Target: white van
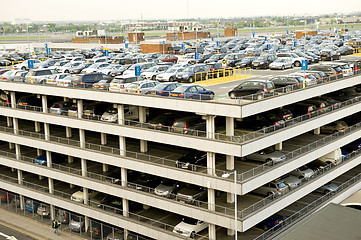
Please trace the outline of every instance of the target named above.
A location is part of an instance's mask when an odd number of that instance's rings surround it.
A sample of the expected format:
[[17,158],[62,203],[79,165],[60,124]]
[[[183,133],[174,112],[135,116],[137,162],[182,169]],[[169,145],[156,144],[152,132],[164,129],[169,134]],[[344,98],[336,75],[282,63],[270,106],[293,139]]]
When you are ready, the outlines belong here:
[[340,148],[337,149],[325,155],[320,157],[319,160],[320,160],[328,164],[338,165],[339,164],[342,162],[342,153]]

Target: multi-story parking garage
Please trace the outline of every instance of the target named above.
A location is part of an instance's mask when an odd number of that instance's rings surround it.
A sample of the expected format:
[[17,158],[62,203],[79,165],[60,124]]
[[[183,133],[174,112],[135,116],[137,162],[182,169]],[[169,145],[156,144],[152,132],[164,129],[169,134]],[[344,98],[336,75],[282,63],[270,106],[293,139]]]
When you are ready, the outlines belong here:
[[[0,105],[0,139],[9,143],[1,145],[1,178],[2,188],[20,195],[20,209],[24,206],[24,199],[30,198],[50,205],[51,218],[55,217],[58,208],[84,216],[86,231],[92,219],[129,232],[134,232],[156,239],[181,239],[186,238],[172,232],[174,226],[185,216],[209,223],[208,232],[203,230],[197,238],[221,239],[234,238],[235,228],[239,237],[263,220],[280,211],[285,211],[299,201],[309,197],[312,192],[329,181],[339,178],[346,182],[356,176],[361,157],[356,154],[345,158],[343,162],[324,171],[295,189],[277,198],[273,196],[264,197],[251,192],[263,185],[288,173],[295,169],[361,137],[359,120],[345,131],[330,135],[320,134],[320,127],[331,122],[360,113],[361,103],[358,98],[343,102],[340,107],[319,111],[315,117],[299,118],[286,127],[278,130],[258,131],[240,135],[236,128],[237,123],[246,117],[359,84],[361,76],[357,74],[350,77],[335,79],[307,88],[281,94],[255,101],[222,100],[200,101],[122,93],[105,92],[92,90],[0,81],[0,88],[10,96],[10,102]],[[175,198],[168,198],[156,195],[153,187],[132,186],[128,180],[129,173],[135,171],[206,188],[206,200],[196,201],[190,204]],[[147,114],[161,109],[201,115],[206,125],[206,131],[191,135],[148,128]],[[118,110],[118,123],[101,122],[96,118],[83,118],[84,102],[99,101],[110,103]],[[284,162],[273,165],[243,161],[246,156],[270,146],[283,151],[287,157]],[[186,150],[195,149],[208,153],[206,167],[199,166],[193,171],[176,167],[176,161]],[[123,199],[121,214],[108,211],[103,207],[96,208],[89,201],[89,196],[94,190]],[[55,97],[62,100],[70,100],[77,104],[77,117],[52,114],[49,110],[50,99]],[[321,205],[330,201],[339,202],[361,188],[361,183],[358,177],[336,194],[323,201]],[[16,104],[19,97],[27,93],[37,95],[42,101],[42,107],[32,107]],[[136,121],[130,121],[125,118],[125,106],[137,106],[140,115]],[[52,163],[52,152],[68,155],[66,163]],[[84,203],[72,201],[70,196],[82,188]],[[45,166],[37,164],[33,160],[42,153],[46,153],[47,162]],[[120,179],[115,180],[108,175],[116,169],[120,169]],[[225,127],[224,133],[219,133],[215,126],[218,119]],[[133,202],[142,204],[144,209],[132,211]]]

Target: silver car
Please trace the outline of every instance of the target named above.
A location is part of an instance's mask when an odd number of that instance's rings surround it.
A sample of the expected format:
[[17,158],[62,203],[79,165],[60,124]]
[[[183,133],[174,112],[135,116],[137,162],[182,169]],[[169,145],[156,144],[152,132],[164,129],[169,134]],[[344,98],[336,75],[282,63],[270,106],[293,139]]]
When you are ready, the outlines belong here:
[[169,179],[162,181],[155,189],[155,194],[159,196],[167,197],[168,198],[172,197],[172,195],[176,194],[177,190],[179,190],[181,186],[180,185],[177,181]]
[[298,178],[297,177],[292,175],[289,175],[283,178],[282,179],[287,186],[288,184],[288,186],[291,190],[296,188],[300,186],[302,184],[302,180]]
[[279,69],[283,70],[287,68],[292,68],[294,67],[292,59],[288,57],[280,57],[276,59],[276,60],[269,64],[269,68],[272,69]]
[[296,169],[291,172],[290,173],[290,174],[299,178],[299,179],[303,179],[307,180],[313,177],[314,175],[314,171],[309,168],[306,166],[302,166]]
[[75,215],[72,214],[70,218],[69,225],[70,230],[76,232],[84,232],[85,228],[85,221],[83,217]]
[[243,158],[245,160],[250,160],[257,161],[261,162],[266,163],[269,165],[277,164],[278,163],[286,160],[286,155],[279,151],[276,151],[274,147],[269,147],[251,154]]
[[282,180],[274,180],[276,181],[272,181],[254,190],[253,193],[256,193],[261,195],[270,196],[280,196],[288,192],[289,188]]
[[338,190],[338,186],[335,184],[330,182],[326,184],[315,190],[317,192],[325,194],[336,192]]

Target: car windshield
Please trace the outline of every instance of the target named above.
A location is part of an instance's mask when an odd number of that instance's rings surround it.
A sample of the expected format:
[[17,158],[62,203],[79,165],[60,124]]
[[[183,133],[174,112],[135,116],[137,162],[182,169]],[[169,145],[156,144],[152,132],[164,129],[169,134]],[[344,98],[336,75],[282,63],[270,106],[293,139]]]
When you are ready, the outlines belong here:
[[277,186],[279,188],[283,188],[287,186],[282,182],[280,183],[278,183]]
[[188,224],[195,225],[197,222],[197,220],[192,218],[186,217],[184,217],[183,219],[183,223],[184,222]]
[[262,61],[267,60],[267,56],[261,56],[257,58],[257,60]]
[[168,86],[170,84],[160,84],[156,85],[156,86],[151,89],[153,90],[162,90]]
[[264,151],[263,149],[264,153],[269,154],[274,152],[275,151],[274,147],[267,147],[269,148],[265,148]]
[[97,83],[107,83],[108,80],[101,80]]
[[219,59],[220,55],[212,55],[209,59],[211,60],[215,60]]
[[183,92],[187,90],[188,88],[188,86],[184,86],[182,85],[173,90],[175,92]]
[[55,103],[50,107],[53,108],[61,108],[61,104],[57,103]]
[[308,169],[309,168],[305,166],[301,166],[300,168],[299,166],[299,170],[304,171]]
[[279,58],[274,61],[275,62],[286,62],[286,59],[284,58]]
[[155,66],[152,67],[144,71],[145,72],[154,72],[159,68]]
[[180,70],[177,69],[183,70],[183,68],[171,68],[167,69],[168,70],[164,73],[174,73]]
[[194,67],[192,66],[190,67],[188,67],[183,70],[183,72],[194,72]]

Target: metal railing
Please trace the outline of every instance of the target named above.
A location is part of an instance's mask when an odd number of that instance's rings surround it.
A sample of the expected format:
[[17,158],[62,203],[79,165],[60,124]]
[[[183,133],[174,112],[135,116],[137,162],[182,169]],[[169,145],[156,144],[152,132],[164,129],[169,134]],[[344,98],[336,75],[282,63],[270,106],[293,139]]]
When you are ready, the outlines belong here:
[[[237,104],[237,105],[241,104],[245,104],[249,103],[249,100],[254,101],[261,100],[270,97],[274,97],[280,94],[287,93],[301,89],[297,85],[292,87],[288,86],[284,87],[275,89],[272,93],[263,93],[265,92],[234,98],[236,99],[230,99],[227,95],[215,96],[212,99],[212,101],[230,103]],[[361,69],[357,71],[354,71],[354,75],[345,77],[341,74],[342,75],[335,75],[319,79],[315,85],[306,86],[306,88],[313,87],[322,84],[346,78],[352,77],[361,73]],[[108,91],[106,90],[96,89],[92,89],[93,84],[71,82],[66,87],[86,89],[94,91]],[[46,80],[39,82],[31,81],[31,79],[26,79],[24,83],[19,84],[35,84],[46,85],[54,87],[65,87],[63,86],[59,86],[52,84],[47,84]],[[202,95],[196,99],[205,100],[210,99],[208,95]],[[168,97],[170,96],[162,96],[156,95],[159,97]],[[207,76],[203,72],[204,77]],[[247,76],[247,71],[246,74]]]
[[251,68],[241,68],[235,67],[237,68],[230,68],[218,69],[211,71],[196,73],[195,74],[195,84],[204,85],[218,84],[220,83],[244,79],[252,77],[251,74]]
[[272,228],[253,239],[254,240],[265,240],[270,238],[285,228],[298,221],[303,217],[307,215],[312,211],[313,211],[319,207],[337,194],[342,192],[347,189],[347,188],[360,181],[361,179],[361,173],[360,173],[346,182],[339,186],[337,190],[333,192],[330,192],[322,196],[309,204],[308,205],[297,212],[288,217],[281,223],[273,227]]
[[[320,110],[314,111],[314,112],[286,120],[281,120],[281,124],[265,127],[259,130],[244,134],[240,134],[231,136],[221,133],[213,133],[199,130],[191,129],[176,128],[172,126],[163,126],[154,125],[150,123],[144,123],[137,121],[124,119],[124,125],[154,130],[158,130],[163,131],[200,137],[214,136],[214,138],[209,138],[212,139],[235,143],[242,143],[259,138],[263,137],[266,135],[285,128],[296,125],[308,120],[333,111],[338,110],[344,107],[361,102],[361,98],[357,97],[328,107],[325,107]],[[116,115],[113,122],[111,122],[102,116],[91,113],[83,113],[82,118],[85,119],[93,120],[111,123],[116,123],[118,120]],[[44,112],[42,107],[18,104],[14,104],[14,107],[18,109],[29,110],[39,112]],[[0,102],[0,106],[6,107],[10,107],[13,105],[10,103]],[[46,109],[46,113],[52,114],[51,108]],[[60,115],[64,116],[68,113],[63,113]]]
[[[47,187],[29,182],[25,181],[22,181],[22,184],[18,184],[18,179],[6,175],[0,174],[0,179],[7,182],[14,183],[17,185],[47,194],[50,196],[54,195],[61,198],[71,202],[70,198],[72,194],[65,193],[61,191],[56,190],[52,190],[52,193],[48,192],[51,190]],[[151,218],[130,212],[126,212],[121,209],[121,214],[125,213],[128,217],[123,216],[123,217],[132,219],[142,223],[143,224],[147,224],[151,226],[163,229],[169,231],[173,230],[174,226]],[[98,203],[92,207],[111,215],[115,214],[118,216],[119,209],[111,206],[103,205],[98,206]],[[198,235],[198,237],[204,237],[199,235]],[[209,239],[206,236],[205,239]],[[92,206],[90,201],[91,204],[87,206]]]

